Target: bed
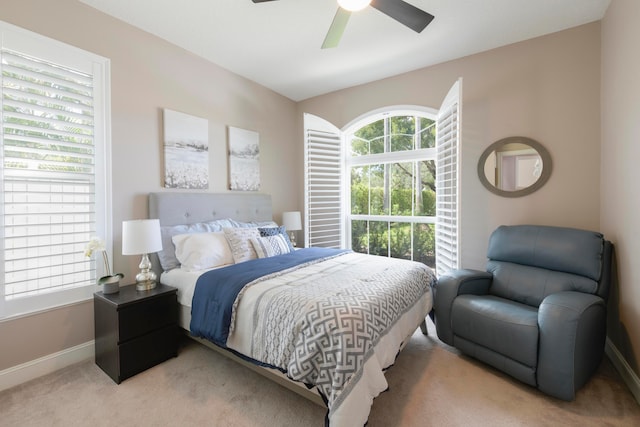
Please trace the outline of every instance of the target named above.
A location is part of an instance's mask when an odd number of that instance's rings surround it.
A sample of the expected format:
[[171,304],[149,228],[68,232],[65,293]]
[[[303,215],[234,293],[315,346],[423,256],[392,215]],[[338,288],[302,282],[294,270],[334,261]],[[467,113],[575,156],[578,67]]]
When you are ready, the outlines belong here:
[[326,248],[292,248],[284,230],[272,221],[271,196],[257,193],[186,193],[163,192],[149,194],[149,216],[160,220],[164,249],[157,254],[153,263],[163,283],[177,288],[180,307],[179,323],[191,338],[235,360],[328,409],[326,424],[336,427],[364,425],[367,421],[373,399],[388,388],[383,372],[393,364],[398,353],[419,325],[426,335],[425,318],[432,308],[431,287],[436,279],[432,270],[420,263]]

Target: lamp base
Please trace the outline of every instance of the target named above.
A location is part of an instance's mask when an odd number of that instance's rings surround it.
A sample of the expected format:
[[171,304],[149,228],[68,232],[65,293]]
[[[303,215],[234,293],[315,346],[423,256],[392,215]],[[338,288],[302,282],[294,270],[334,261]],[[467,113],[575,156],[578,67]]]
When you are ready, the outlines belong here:
[[151,269],[151,264],[148,257],[148,253],[142,256],[142,260],[139,266],[142,270],[136,276],[136,291],[143,291],[150,290],[156,287],[156,283],[157,275]]
[[293,231],[289,231],[289,238],[291,242],[293,247],[297,247],[297,244],[295,234]]
[[145,291],[153,289],[157,286],[155,281],[144,281],[142,282],[137,282],[136,285],[136,290],[139,291]]

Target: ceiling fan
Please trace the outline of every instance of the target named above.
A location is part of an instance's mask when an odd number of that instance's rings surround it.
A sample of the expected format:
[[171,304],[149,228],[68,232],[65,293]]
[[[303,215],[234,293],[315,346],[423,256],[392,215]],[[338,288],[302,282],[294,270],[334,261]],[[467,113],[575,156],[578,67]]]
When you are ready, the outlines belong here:
[[[402,0],[337,0],[338,8],[328,32],[322,45],[322,49],[336,47],[339,43],[352,12],[358,11],[363,9],[369,5],[411,29],[419,33],[434,19],[434,16]],[[255,3],[265,2],[274,0],[251,0]]]

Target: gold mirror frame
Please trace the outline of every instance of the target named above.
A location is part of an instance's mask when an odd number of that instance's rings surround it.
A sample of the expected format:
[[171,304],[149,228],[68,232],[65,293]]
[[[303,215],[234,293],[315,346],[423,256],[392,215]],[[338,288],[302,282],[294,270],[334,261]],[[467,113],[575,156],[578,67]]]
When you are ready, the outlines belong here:
[[[543,186],[548,180],[551,174],[552,168],[552,163],[550,153],[539,143],[531,138],[515,136],[517,137],[508,137],[500,140],[492,144],[484,151],[479,160],[477,168],[478,176],[482,184],[491,192],[497,195],[505,197],[520,197],[531,194]],[[490,155],[509,144],[524,144],[534,149],[540,157],[542,162],[542,170],[540,175],[534,183],[527,187],[519,190],[511,191],[501,189],[492,184],[487,178],[485,174],[485,165]]]

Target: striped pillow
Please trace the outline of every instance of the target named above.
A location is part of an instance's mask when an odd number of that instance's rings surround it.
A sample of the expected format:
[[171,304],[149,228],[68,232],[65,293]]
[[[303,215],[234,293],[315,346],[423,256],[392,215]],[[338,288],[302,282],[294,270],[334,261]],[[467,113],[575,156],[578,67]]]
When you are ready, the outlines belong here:
[[279,234],[283,236],[289,247],[290,251],[296,250],[291,242],[286,230],[285,226],[276,226],[274,227],[260,227],[258,228],[261,237],[272,236]]
[[290,253],[291,251],[289,246],[282,234],[276,234],[278,235],[261,237],[251,238],[251,242],[258,258],[263,258]]

